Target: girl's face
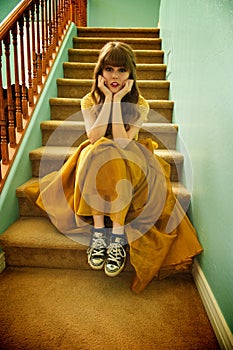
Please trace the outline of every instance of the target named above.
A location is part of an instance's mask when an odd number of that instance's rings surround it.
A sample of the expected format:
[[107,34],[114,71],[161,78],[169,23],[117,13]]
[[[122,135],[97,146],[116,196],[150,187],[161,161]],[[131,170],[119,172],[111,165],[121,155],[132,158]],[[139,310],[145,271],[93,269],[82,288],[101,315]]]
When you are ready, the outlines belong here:
[[125,83],[128,79],[130,74],[128,70],[125,69],[127,68],[121,67],[117,67],[108,65],[103,69],[103,73],[102,74],[105,80],[105,84],[112,93],[115,94],[121,90],[124,87]]

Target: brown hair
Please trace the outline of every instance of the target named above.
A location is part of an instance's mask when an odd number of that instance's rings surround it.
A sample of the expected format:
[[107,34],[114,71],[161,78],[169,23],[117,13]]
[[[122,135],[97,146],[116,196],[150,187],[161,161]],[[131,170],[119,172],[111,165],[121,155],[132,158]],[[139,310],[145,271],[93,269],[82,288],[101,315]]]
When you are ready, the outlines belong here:
[[103,94],[98,87],[98,76],[102,74],[104,68],[108,65],[118,67],[124,67],[129,73],[129,79],[135,80],[134,81],[131,91],[122,99],[122,102],[126,102],[137,103],[139,96],[139,91],[136,80],[136,61],[135,56],[130,46],[122,42],[108,42],[101,50],[99,56],[94,72],[94,81],[91,92],[93,98],[96,104],[103,103],[105,98]]

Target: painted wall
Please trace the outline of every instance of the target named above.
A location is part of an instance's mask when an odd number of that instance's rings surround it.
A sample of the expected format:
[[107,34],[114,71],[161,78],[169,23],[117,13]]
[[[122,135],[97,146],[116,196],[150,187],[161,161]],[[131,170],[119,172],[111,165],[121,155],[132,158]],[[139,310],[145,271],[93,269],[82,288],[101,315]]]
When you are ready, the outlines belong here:
[[56,79],[63,76],[63,69],[62,62],[68,61],[68,48],[72,47],[72,39],[77,33],[76,27],[73,23],[69,29],[61,46],[55,62],[50,72],[45,86],[40,99],[36,107],[31,121],[27,129],[18,153],[15,160],[0,196],[0,234],[4,232],[6,228],[16,220],[19,215],[18,202],[15,193],[16,189],[30,178],[31,178],[31,163],[29,157],[29,151],[41,146],[41,142],[40,123],[45,120],[50,119],[50,111],[49,98],[57,96],[57,90]]
[[161,36],[163,40],[163,47],[168,68],[168,78],[171,82],[171,99],[175,100],[174,121],[179,124],[180,134],[187,148],[192,160],[193,170],[193,189],[190,215],[205,251],[200,257],[199,262],[213,293],[230,328],[233,332],[233,188],[233,165],[232,161],[233,149],[232,135],[233,127],[233,0],[161,0],[160,17]]
[[159,16],[159,12],[160,0],[148,0],[144,1],[140,0],[88,0],[88,26],[93,27],[157,27]]
[[0,23],[4,20],[17,5],[23,1],[17,0],[0,0]]

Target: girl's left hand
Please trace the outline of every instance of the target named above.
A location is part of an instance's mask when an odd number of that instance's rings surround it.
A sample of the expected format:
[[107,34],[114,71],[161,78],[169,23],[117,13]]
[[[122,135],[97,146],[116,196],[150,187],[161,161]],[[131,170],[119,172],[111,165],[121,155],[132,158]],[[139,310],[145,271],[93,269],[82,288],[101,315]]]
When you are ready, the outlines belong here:
[[135,80],[129,79],[125,82],[125,83],[123,88],[118,92],[114,95],[114,99],[115,103],[117,101],[121,101],[121,100],[125,95],[131,91],[134,81]]

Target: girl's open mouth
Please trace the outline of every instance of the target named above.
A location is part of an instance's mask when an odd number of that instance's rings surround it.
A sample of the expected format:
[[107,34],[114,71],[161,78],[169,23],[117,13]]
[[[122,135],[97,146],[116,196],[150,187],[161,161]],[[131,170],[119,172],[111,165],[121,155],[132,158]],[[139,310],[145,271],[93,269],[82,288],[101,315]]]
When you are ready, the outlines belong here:
[[115,88],[119,86],[120,85],[116,82],[112,82],[114,83],[111,83],[111,86]]

